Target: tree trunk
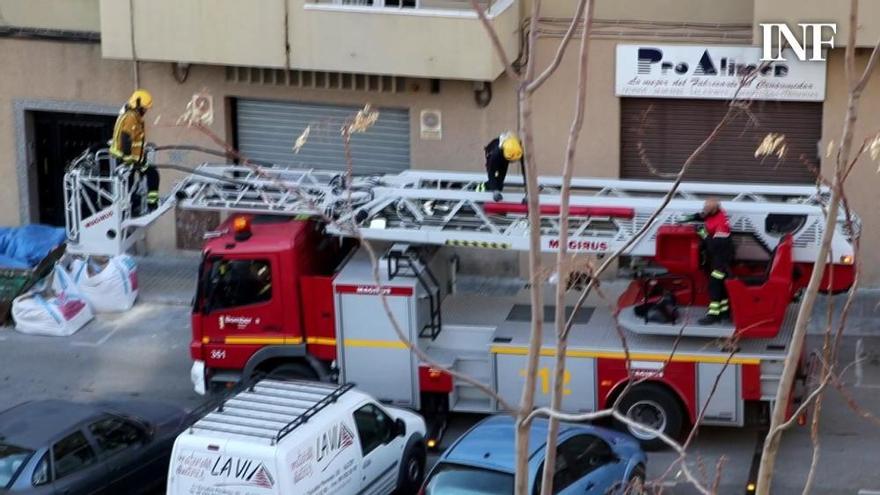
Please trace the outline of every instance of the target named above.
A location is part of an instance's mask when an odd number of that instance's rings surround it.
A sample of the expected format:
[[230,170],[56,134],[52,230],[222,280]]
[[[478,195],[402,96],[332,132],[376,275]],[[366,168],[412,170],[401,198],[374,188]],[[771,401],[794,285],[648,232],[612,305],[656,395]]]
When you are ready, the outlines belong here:
[[535,166],[533,142],[531,133],[532,115],[530,97],[523,87],[520,91],[521,131],[525,152],[525,168],[528,204],[528,218],[530,226],[529,271],[531,314],[531,330],[529,341],[525,381],[517,421],[516,456],[516,494],[525,495],[529,493],[528,448],[530,424],[526,419],[533,408],[538,365],[543,338],[543,273],[541,259],[539,196],[538,191],[537,171]]
[[786,422],[786,414],[791,398],[792,390],[806,335],[806,331],[818,293],[829,255],[831,243],[835,230],[842,193],[844,173],[849,163],[855,125],[858,114],[858,103],[861,93],[857,85],[853,84],[853,70],[858,11],[858,0],[851,0],[849,40],[846,49],[846,70],[850,91],[847,110],[842,133],[841,146],[837,156],[821,246],[814,265],[812,274],[797,316],[795,327],[775,399],[770,428],[764,444],[757,482],[756,495],[769,495],[776,460],[781,441],[780,425]]
[[[583,18],[583,25],[580,49],[578,86],[575,107],[576,114],[571,124],[563,170],[560,203],[559,223],[561,226],[556,265],[557,282],[555,294],[555,311],[554,318],[556,330],[555,368],[551,401],[551,409],[558,411],[562,410],[565,382],[567,341],[565,309],[566,305],[565,299],[571,259],[567,252],[570,193],[576,150],[580,132],[582,128],[587,85],[589,38],[594,2],[587,0],[586,11]],[[559,427],[559,420],[551,416],[549,423],[545,453],[545,459],[542,476],[542,495],[553,494],[553,479],[555,472],[557,438]]]

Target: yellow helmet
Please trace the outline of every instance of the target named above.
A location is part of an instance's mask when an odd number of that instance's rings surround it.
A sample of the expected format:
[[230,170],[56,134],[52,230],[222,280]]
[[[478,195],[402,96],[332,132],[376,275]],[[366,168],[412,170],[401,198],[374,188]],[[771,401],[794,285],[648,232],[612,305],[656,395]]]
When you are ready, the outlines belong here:
[[505,159],[509,161],[516,161],[521,159],[523,155],[523,150],[522,145],[517,136],[512,133],[504,133],[500,139],[500,143]]
[[147,109],[151,108],[153,102],[151,94],[147,91],[142,89],[136,89],[132,94],[128,101],[128,105],[132,108],[136,108],[141,107]]

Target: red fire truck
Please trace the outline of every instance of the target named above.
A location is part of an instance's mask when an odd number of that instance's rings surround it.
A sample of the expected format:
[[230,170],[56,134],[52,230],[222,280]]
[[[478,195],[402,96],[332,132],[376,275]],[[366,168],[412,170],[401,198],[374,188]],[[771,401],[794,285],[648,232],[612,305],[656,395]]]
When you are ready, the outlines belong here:
[[[205,163],[175,188],[175,196],[148,217],[132,218],[126,194],[133,187],[124,174],[114,174],[105,203],[82,207],[98,168],[74,166],[68,174],[68,202],[78,206],[68,219],[69,244],[74,252],[113,254],[127,249],[144,227],[175,203],[185,208],[234,212],[205,242],[192,318],[192,382],[200,394],[260,373],[353,383],[381,400],[422,411],[437,427],[434,436],[442,434],[442,419],[448,411],[492,413],[500,409],[498,402],[466,382],[453,379],[443,367],[469,374],[512,404],[518,402],[524,381],[531,314],[526,284],[496,296],[457,291],[457,257],[464,248],[491,257],[504,250],[527,250],[529,232],[520,177],[509,178],[509,202],[494,203],[489,194],[475,191],[483,176],[474,174],[410,171],[395,175],[356,178],[345,188],[338,173]],[[627,250],[635,276],[621,294],[616,311],[594,301],[576,313],[569,343],[563,407],[570,412],[592,411],[612,405],[630,378],[618,325],[626,335],[633,374],[648,380],[632,388],[619,404],[628,415],[674,437],[683,433],[703,411],[703,424],[738,426],[768,418],[797,311],[797,294],[806,285],[821,238],[825,192],[811,187],[683,183],[671,203]],[[574,179],[569,225],[569,249],[602,257],[620,248],[643,228],[670,185],[662,182]],[[730,219],[736,248],[735,276],[726,282],[734,321],[705,327],[697,323],[707,304],[707,277],[695,228],[676,224],[681,216],[699,210],[705,197],[719,197]],[[854,281],[851,234],[842,217],[836,225],[833,250],[836,259],[827,267],[824,290],[845,291]],[[558,178],[543,177],[541,181],[542,249],[549,253],[559,249]],[[549,405],[553,368],[554,336],[545,331],[537,387],[537,405]],[[650,321],[634,309],[671,293],[679,314],[669,322]],[[399,337],[397,330],[427,353],[439,367],[420,362]],[[653,436],[631,430],[649,448],[660,444]],[[379,259],[373,264],[361,242],[370,241]],[[552,326],[553,307],[538,308]],[[580,293],[573,289],[567,304],[572,305]]]

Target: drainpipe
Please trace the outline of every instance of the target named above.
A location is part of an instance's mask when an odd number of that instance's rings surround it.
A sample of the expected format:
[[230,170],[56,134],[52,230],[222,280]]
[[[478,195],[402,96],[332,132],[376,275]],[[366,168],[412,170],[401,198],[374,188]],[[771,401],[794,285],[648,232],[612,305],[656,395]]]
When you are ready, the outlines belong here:
[[130,39],[132,59],[132,65],[134,88],[135,90],[140,88],[139,75],[139,70],[135,45],[135,33],[134,10],[134,0],[129,0]]

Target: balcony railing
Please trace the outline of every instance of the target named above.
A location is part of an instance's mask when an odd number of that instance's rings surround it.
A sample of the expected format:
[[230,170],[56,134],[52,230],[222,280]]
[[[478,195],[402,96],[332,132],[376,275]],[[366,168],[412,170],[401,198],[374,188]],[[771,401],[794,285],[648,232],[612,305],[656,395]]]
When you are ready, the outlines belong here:
[[[291,32],[291,66],[298,69],[363,73],[391,74],[412,77],[490,81],[498,77],[504,70],[481,21],[468,0],[291,0],[303,2],[300,10],[295,7]],[[519,46],[519,18],[518,0],[478,0],[485,11],[489,22],[497,33],[508,58],[516,58]]]
[[[402,9],[425,10],[473,11],[473,8],[470,0],[314,0],[306,3],[320,5],[331,5],[343,7],[371,7],[379,9]],[[498,0],[478,0],[477,3],[485,12],[491,12],[492,5]]]
[[[101,0],[101,42],[104,57],[158,61],[198,63],[319,72],[483,81],[495,80],[504,70],[482,23],[468,0],[263,0],[259,9],[239,0],[153,0],[129,3],[112,0]],[[519,49],[520,17],[517,0],[479,0],[499,38],[509,60],[516,58]]]

